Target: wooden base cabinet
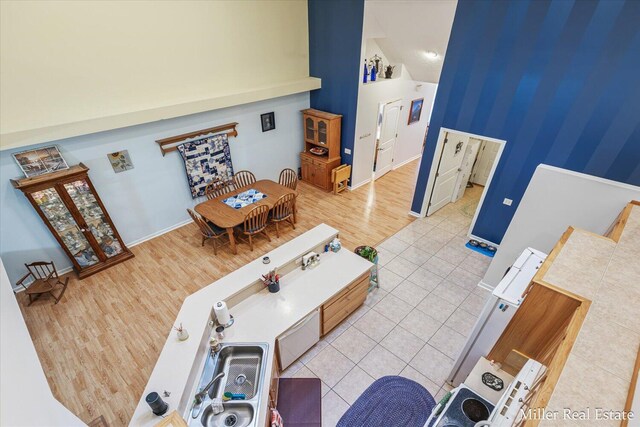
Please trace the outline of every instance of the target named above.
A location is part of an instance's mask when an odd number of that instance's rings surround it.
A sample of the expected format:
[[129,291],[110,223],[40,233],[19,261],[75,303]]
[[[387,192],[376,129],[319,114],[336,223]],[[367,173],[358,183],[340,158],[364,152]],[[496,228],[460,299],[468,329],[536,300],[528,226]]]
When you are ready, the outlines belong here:
[[88,176],[88,168],[81,163],[69,169],[35,177],[16,180],[11,180],[13,186],[23,192],[50,231],[54,236],[71,261],[80,279],[100,271],[134,256],[124,244],[108,213]]
[[307,182],[326,191],[330,191],[332,189],[331,176],[331,171],[340,165],[340,158],[334,159],[327,159],[317,158],[312,154],[305,152],[300,154],[301,160],[302,180]]
[[[340,146],[341,128],[341,115],[334,114],[312,109],[302,110],[303,116],[304,150],[301,154],[301,164],[302,180],[326,191],[331,191],[332,187],[331,178],[331,171],[341,164]],[[325,152],[321,155],[313,154],[311,150],[321,150]]]

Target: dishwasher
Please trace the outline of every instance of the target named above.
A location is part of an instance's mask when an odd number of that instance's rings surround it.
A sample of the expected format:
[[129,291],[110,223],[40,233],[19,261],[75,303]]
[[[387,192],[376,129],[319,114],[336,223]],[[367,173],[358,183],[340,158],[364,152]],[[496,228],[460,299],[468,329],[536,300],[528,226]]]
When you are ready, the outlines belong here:
[[320,316],[319,309],[316,309],[288,330],[278,338],[278,347],[280,359],[281,369],[284,370],[318,342],[320,337]]

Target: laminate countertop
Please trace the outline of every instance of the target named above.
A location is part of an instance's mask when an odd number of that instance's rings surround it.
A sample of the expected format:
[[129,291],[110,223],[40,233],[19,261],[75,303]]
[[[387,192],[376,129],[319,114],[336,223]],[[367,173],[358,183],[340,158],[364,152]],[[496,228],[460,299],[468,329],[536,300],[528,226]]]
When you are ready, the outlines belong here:
[[577,420],[565,419],[565,407],[577,412],[575,416],[588,415],[592,426],[620,425],[620,420],[604,419],[605,413],[596,408],[608,411],[623,411],[631,383],[640,341],[640,205],[631,204],[631,210],[618,241],[579,229],[573,231],[544,277],[544,281],[590,301],[590,307],[546,408],[548,414],[559,413],[556,419],[541,420],[540,426],[576,425]]
[[[162,397],[169,405],[169,412],[176,410],[183,415],[191,403],[191,394],[202,371],[211,331],[209,324],[213,305],[220,300],[225,300],[253,286],[260,275],[277,266],[284,266],[331,240],[338,234],[337,230],[325,224],[321,224],[226,276],[186,298],[176,319],[176,324],[182,323],[191,336],[187,341],[179,341],[172,330],[169,335],[129,425],[134,426],[154,426],[161,418],[153,415],[144,399],[148,393],[155,391],[162,395],[165,390],[171,393],[169,397]],[[322,253],[320,264],[314,268],[302,271],[297,262],[295,269],[281,278],[281,291],[272,295],[266,288],[252,294],[230,309],[236,322],[225,331],[224,343],[265,343],[269,346],[266,359],[267,372],[269,372],[273,363],[275,343],[276,338],[358,278],[369,271],[373,264],[344,248],[336,253]],[[268,402],[269,375],[267,374],[262,385],[260,407],[256,425],[261,426],[265,425]],[[271,263],[265,266],[261,260],[265,255],[270,257]]]

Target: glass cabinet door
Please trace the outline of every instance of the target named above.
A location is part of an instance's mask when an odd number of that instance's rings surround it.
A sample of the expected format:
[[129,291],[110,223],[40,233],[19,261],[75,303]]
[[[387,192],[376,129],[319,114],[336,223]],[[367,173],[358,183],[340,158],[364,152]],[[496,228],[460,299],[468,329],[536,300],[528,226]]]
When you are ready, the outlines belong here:
[[109,223],[100,205],[97,201],[86,180],[81,179],[76,181],[65,183],[64,188],[76,206],[82,217],[88,226],[103,252],[108,257],[112,257],[123,252],[122,246]]
[[327,144],[328,138],[327,132],[328,128],[327,122],[325,120],[319,119],[317,122],[318,142],[321,144]]
[[305,139],[307,142],[316,143],[316,128],[314,118],[306,116],[308,117],[305,117]]
[[95,264],[99,261],[98,257],[55,188],[53,187],[32,193],[32,197],[41,211],[47,219],[68,250],[73,256],[80,267],[87,267]]

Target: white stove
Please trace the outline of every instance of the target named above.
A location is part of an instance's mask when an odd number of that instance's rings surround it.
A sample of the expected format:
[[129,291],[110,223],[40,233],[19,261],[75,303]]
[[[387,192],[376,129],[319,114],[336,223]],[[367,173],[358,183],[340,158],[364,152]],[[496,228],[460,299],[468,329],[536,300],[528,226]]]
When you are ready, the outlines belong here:
[[516,425],[521,414],[520,408],[528,401],[527,397],[535,390],[542,378],[546,369],[543,365],[533,360],[529,360],[515,378],[510,375],[482,357],[478,362],[465,382],[451,391],[451,397],[443,404],[439,404],[435,407],[424,427],[479,427],[483,426],[504,427]]

